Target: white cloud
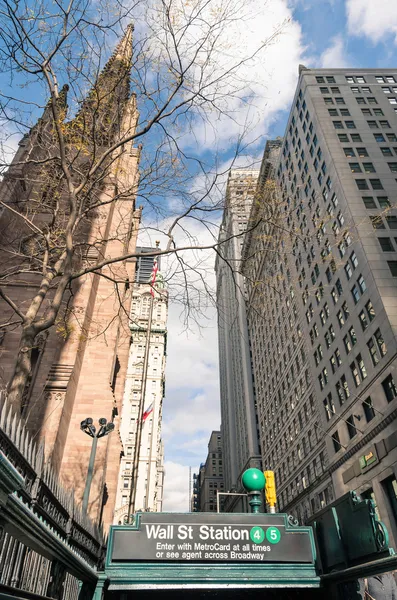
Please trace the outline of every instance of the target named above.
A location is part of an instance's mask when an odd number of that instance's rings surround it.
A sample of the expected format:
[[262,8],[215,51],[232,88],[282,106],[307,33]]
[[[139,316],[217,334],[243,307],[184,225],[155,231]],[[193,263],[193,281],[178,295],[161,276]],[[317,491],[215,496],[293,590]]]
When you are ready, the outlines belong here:
[[189,468],[178,463],[167,461],[165,465],[164,499],[163,504],[163,511],[168,512],[186,512],[190,511],[189,489]]
[[342,35],[337,35],[332,39],[331,44],[323,53],[320,58],[320,64],[321,68],[343,68],[348,66],[348,62],[347,57],[345,53],[344,42]]
[[397,3],[393,0],[347,0],[346,6],[349,34],[357,36],[364,36],[368,37],[375,43],[380,42],[386,35],[390,35],[394,36],[394,43],[397,44]]
[[[169,34],[165,31],[161,11],[156,0],[143,4],[145,10],[139,14],[135,37],[145,39],[146,56],[150,56],[153,62],[151,69],[152,74],[159,69],[161,79],[168,80],[172,68],[166,68],[171,59],[178,65],[180,59],[186,71],[184,94],[187,99],[200,88],[202,93],[196,100],[195,109],[197,118],[192,119],[194,112],[183,113],[183,118],[176,120],[174,134],[182,145],[201,153],[210,150],[229,151],[231,140],[235,141],[244,131],[251,142],[266,133],[280,110],[288,109],[298,76],[298,64],[303,61],[304,49],[300,24],[294,18],[288,0],[275,0],[260,2],[256,0],[212,0],[208,2],[195,1],[187,3],[180,0],[173,1],[171,18],[178,35],[179,57],[174,56]],[[156,87],[157,77],[147,77],[144,85]],[[148,116],[141,105],[142,120]]]
[[[295,89],[298,76],[298,64],[303,61],[304,48],[302,42],[301,26],[294,20],[287,1],[281,0],[260,3],[256,0],[251,0],[244,3],[245,16],[242,24],[239,20],[223,32],[223,41],[230,45],[230,40],[234,40],[227,54],[230,63],[254,53],[261,43],[270,38],[280,26],[282,30],[271,43],[267,46],[254,58],[241,66],[238,73],[239,82],[247,82],[237,94],[230,93],[226,103],[226,115],[220,115],[215,112],[209,116],[209,123],[204,125],[201,121],[184,142],[193,144],[197,139],[197,147],[207,148],[211,146],[226,144],[246,130],[246,139],[251,141],[266,134],[270,126],[277,116],[278,111],[288,109]],[[235,81],[229,85],[232,90]]]

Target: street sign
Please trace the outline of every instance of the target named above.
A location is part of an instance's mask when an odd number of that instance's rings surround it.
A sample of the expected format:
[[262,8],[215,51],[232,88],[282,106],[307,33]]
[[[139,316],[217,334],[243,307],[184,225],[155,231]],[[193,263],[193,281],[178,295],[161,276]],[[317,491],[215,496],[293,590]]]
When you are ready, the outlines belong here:
[[290,527],[285,514],[219,514],[197,513],[180,514],[176,513],[137,513],[135,526],[125,526],[113,527],[110,552],[110,564],[140,561],[148,562],[223,563],[241,562],[256,563],[314,563],[311,533],[307,527]]

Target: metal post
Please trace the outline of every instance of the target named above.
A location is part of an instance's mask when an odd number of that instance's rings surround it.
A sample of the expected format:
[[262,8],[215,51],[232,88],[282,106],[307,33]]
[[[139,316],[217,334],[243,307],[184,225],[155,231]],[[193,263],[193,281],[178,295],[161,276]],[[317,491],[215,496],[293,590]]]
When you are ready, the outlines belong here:
[[222,496],[241,496],[246,497],[249,495],[246,493],[241,493],[223,492],[219,492],[217,489],[217,513],[220,513],[220,502],[219,497]]
[[144,406],[146,390],[146,384],[149,358],[151,331],[154,299],[152,295],[150,304],[145,349],[144,363],[143,367],[141,391],[141,397],[139,407],[137,425],[137,430],[135,438],[134,458],[132,466],[131,483],[128,508],[128,522],[135,511],[136,495],[139,471],[140,449],[142,434],[142,418],[144,410]]
[[95,435],[92,440],[92,444],[90,457],[85,488],[83,497],[83,501],[82,508],[83,514],[87,513],[90,492],[93,476],[97,445],[98,439]]
[[113,422],[108,423],[106,418],[100,418],[98,421],[100,426],[98,432],[93,423],[93,419],[90,417],[83,420],[80,424],[80,429],[92,438],[92,444],[90,457],[85,488],[83,498],[83,502],[82,507],[83,513],[87,513],[91,485],[93,477],[95,460],[98,438],[106,436],[114,430],[115,426]]
[[251,508],[251,512],[254,514],[258,514],[259,513],[259,509],[262,503],[261,500],[260,493],[259,493],[255,491],[249,494],[250,500],[249,499],[249,504]]

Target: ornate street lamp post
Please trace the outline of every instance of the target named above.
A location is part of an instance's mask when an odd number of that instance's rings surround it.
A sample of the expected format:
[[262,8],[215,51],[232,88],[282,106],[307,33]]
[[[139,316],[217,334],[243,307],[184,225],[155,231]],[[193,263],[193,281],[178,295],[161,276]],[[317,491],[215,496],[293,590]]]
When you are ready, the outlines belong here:
[[87,512],[90,492],[93,476],[95,459],[98,439],[99,438],[109,434],[115,428],[114,423],[110,422],[108,423],[106,418],[101,418],[98,420],[100,427],[98,432],[93,424],[93,418],[87,418],[81,422],[80,429],[93,438],[89,463],[86,482],[83,498],[82,510],[85,515]]

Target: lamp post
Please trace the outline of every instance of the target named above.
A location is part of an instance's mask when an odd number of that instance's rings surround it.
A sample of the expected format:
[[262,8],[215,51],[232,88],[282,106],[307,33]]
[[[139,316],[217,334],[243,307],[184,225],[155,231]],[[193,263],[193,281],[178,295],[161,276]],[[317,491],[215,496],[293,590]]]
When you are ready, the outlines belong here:
[[90,492],[93,476],[95,459],[98,439],[99,438],[109,434],[115,428],[114,423],[110,422],[108,423],[106,418],[101,418],[98,420],[100,427],[98,432],[93,424],[93,418],[87,418],[81,422],[80,429],[93,438],[85,488],[83,498],[82,510],[85,515],[87,512]]
[[247,491],[250,498],[249,503],[251,507],[251,513],[258,514],[262,503],[261,500],[261,491],[265,488],[266,480],[263,472],[258,469],[254,468],[250,468],[243,473],[242,480],[242,484],[246,491]]

